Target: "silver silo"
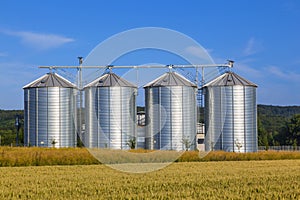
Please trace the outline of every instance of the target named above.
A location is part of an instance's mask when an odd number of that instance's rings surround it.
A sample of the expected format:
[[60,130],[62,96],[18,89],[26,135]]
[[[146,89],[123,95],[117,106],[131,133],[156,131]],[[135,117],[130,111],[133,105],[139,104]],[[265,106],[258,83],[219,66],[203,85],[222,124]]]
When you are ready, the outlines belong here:
[[178,150],[195,149],[196,127],[196,95],[197,89],[196,85],[177,73],[173,72],[168,72],[144,86],[145,90],[145,98],[146,102],[145,106],[146,110],[146,148],[149,149],[174,150]]
[[28,146],[49,147],[75,147],[77,139],[76,132],[76,92],[77,90],[75,85],[57,74],[53,73],[49,73],[23,87],[24,91],[24,145]]
[[205,97],[205,148],[207,151],[214,150],[219,150],[239,152],[254,152],[258,150],[257,137],[257,116],[256,93],[257,86],[249,81],[232,72],[227,72],[203,86]]
[[136,137],[136,99],[137,87],[129,82],[113,73],[109,73],[100,77],[84,87],[85,97],[85,112],[86,126],[85,133],[83,140],[84,145],[89,148],[99,148],[122,149],[129,149],[128,142],[133,141]]

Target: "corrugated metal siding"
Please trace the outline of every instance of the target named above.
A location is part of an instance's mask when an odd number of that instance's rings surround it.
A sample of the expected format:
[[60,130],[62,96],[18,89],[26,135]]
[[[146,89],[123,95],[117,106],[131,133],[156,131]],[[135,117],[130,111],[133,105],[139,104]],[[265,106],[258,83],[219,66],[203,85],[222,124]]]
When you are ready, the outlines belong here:
[[[30,105],[29,100],[29,90],[25,90],[24,93],[24,118],[28,120],[25,120],[24,123],[24,145],[27,146],[28,146],[29,138],[29,131],[30,133],[29,129],[30,125],[29,127],[30,120],[29,122],[29,112],[30,108],[29,110]],[[33,116],[34,118],[36,117],[34,116]]]
[[86,131],[84,141],[85,146],[91,148],[100,148],[123,149],[129,149],[127,143],[132,137],[136,137],[136,104],[135,100],[136,96],[136,88],[130,87],[87,87],[85,90],[86,126]]
[[[234,126],[234,120],[233,101],[233,87],[219,87],[219,88],[223,93],[222,98],[221,97],[219,101],[220,101],[224,104],[223,105],[221,115],[220,122],[223,126],[223,130],[221,131],[223,140],[223,142],[222,146],[217,149],[222,149],[226,151],[233,151],[234,149],[234,136],[233,132]],[[223,103],[222,101],[223,98],[224,99]],[[222,114],[223,112],[224,114],[223,116]]]
[[52,140],[56,141],[55,147],[74,147],[76,143],[75,118],[76,108],[75,97],[73,88],[47,87],[41,88],[27,88],[24,90],[25,110],[25,120],[24,141],[25,145],[52,147]]
[[256,95],[256,89],[254,88],[249,87],[245,88],[245,112],[249,115],[246,115],[246,118],[247,124],[245,124],[246,133],[254,133],[252,134],[246,134],[246,141],[245,150],[246,152],[250,152],[257,151],[258,149],[258,144],[257,137],[258,139],[257,130],[257,114]]
[[184,150],[185,148],[183,143],[183,139],[189,139],[192,144],[191,150],[195,148],[196,124],[196,90],[194,87],[182,86],[171,86],[165,87],[145,87],[146,103],[146,148],[151,149],[174,150]]
[[145,141],[145,134],[146,130],[144,129],[147,127],[143,126],[137,126],[137,141],[136,139],[137,143],[137,148],[140,148],[145,149],[145,144],[146,146]]
[[[222,120],[224,119],[223,114],[226,112],[223,112],[224,107],[221,102],[221,99],[224,94],[221,88],[217,87],[211,88],[213,87],[210,87],[205,90],[205,109],[206,107],[205,114],[205,119],[207,119],[205,125],[206,129],[206,133],[210,133],[211,134],[206,134],[206,139],[205,137],[206,145],[205,144],[206,150],[209,150],[220,149],[222,144],[222,140],[226,138],[222,137],[223,122]],[[220,116],[221,117],[216,117],[216,116]]]
[[50,141],[50,144],[52,140],[57,140],[57,146],[60,146],[61,141],[59,140],[60,136],[60,118],[61,120],[60,112],[60,108],[59,104],[60,96],[59,88],[46,88],[48,89],[48,93],[44,93],[48,95],[48,101],[45,101],[48,103],[47,107],[48,113],[46,112],[48,115],[46,119],[48,124],[48,127],[44,127],[48,130],[48,140],[50,139],[49,143]]
[[[29,136],[29,140],[28,144],[31,145],[36,146],[39,144],[38,141],[38,130],[39,132],[38,125],[38,109],[37,98],[38,98],[36,89],[30,89],[26,91],[30,92],[29,93],[28,103],[29,105],[29,115],[27,119],[28,119],[29,123],[29,130],[28,134]],[[24,120],[26,121],[26,117]]]
[[[155,97],[158,95],[153,95],[153,92],[157,92],[157,90],[150,90],[150,88],[145,88],[145,126],[146,124],[145,131],[145,148],[148,149],[154,149],[154,138],[157,133],[158,135],[158,131],[153,129],[153,124],[157,124],[156,128],[157,127],[159,127],[159,123],[160,116],[158,110],[155,111],[156,108],[153,106],[158,104],[158,100]],[[156,117],[155,118],[151,118],[149,117],[154,116],[154,113],[157,113]],[[156,143],[160,141],[155,140]],[[153,122],[156,120],[158,122]]]
[[[205,96],[205,123],[206,127],[205,148],[207,151],[212,150],[220,150],[240,152],[250,152],[257,151],[257,137],[256,114],[256,87],[248,86],[235,85],[233,86],[209,86],[204,88]],[[237,142],[242,145],[238,151]]]
[[[245,132],[244,128],[246,123],[248,123],[249,122],[245,121],[245,117],[247,114],[244,109],[245,107],[244,95],[245,95],[243,86],[235,86],[233,89],[233,105],[234,125],[233,129],[234,137],[234,145],[233,143],[234,151],[237,152],[238,152],[238,148],[236,146],[236,142],[241,142],[242,146],[240,150],[240,152],[244,152],[245,142]],[[222,133],[225,134],[227,133]]]

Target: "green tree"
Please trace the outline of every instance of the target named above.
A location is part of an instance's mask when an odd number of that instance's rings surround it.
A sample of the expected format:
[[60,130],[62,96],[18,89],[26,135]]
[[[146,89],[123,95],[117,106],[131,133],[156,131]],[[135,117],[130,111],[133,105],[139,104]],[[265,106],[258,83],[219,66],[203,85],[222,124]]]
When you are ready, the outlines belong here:
[[137,138],[133,137],[132,138],[128,140],[126,144],[131,148],[129,149],[135,149],[136,145],[136,139]]
[[299,146],[300,144],[300,114],[296,114],[286,123],[285,130],[287,143],[290,145],[297,146],[295,145]]
[[263,125],[259,117],[258,120],[257,124],[258,128],[258,145],[260,146],[264,146],[268,147],[269,146],[268,139],[268,134]]
[[22,147],[24,135],[23,124],[24,124],[23,119],[23,111],[21,110],[0,110],[0,131],[1,141],[1,145],[15,145],[16,143],[16,134],[15,119],[16,115],[19,115],[20,117],[21,129],[20,127],[19,134],[19,145],[21,145]]

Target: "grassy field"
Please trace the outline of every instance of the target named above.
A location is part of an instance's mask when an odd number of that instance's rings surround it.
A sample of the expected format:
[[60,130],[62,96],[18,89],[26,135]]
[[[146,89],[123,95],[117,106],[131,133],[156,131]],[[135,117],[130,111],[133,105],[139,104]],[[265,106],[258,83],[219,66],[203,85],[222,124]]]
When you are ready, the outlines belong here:
[[300,160],[275,160],[273,161],[250,161],[198,162],[174,163],[161,170],[144,174],[132,174],[116,171],[104,165],[89,165],[55,166],[13,167],[0,167],[0,199],[113,199],[300,199]]
[[[13,166],[38,166],[61,165],[84,165],[99,164],[99,161],[95,157],[98,157],[99,160],[107,164],[112,163],[152,163],[177,162],[195,162],[218,161],[238,161],[261,160],[269,160],[300,159],[300,152],[286,152],[266,151],[251,153],[240,153],[216,151],[207,153],[209,154],[201,152],[199,157],[199,152],[195,151],[180,152],[172,151],[165,151],[135,150],[130,150],[129,152],[122,150],[88,150],[84,148],[64,148],[58,149],[54,148],[18,147],[0,147],[0,167]],[[93,157],[91,153],[95,156]]]

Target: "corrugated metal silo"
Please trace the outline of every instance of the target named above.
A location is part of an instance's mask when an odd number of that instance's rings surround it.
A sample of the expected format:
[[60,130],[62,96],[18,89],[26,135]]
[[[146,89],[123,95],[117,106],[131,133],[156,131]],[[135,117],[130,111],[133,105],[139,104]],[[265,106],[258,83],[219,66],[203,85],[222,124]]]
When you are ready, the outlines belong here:
[[76,101],[76,86],[67,80],[55,73],[49,73],[23,87],[24,91],[24,145],[27,146],[52,147],[52,146],[59,147],[75,147],[76,143]]
[[83,141],[86,147],[93,148],[127,149],[129,149],[128,142],[136,137],[136,99],[137,87],[129,82],[113,73],[107,73],[84,87],[85,97],[86,129]]
[[207,151],[214,150],[219,150],[239,152],[253,152],[257,151],[257,116],[256,93],[257,86],[249,81],[232,72],[227,72],[203,86],[205,97],[205,148]]
[[197,89],[196,85],[177,73],[173,72],[168,72],[144,86],[145,90],[145,96],[146,102],[145,106],[146,110],[146,148],[149,149],[174,150],[185,150],[189,145],[191,149],[195,149],[196,125],[196,95]]

